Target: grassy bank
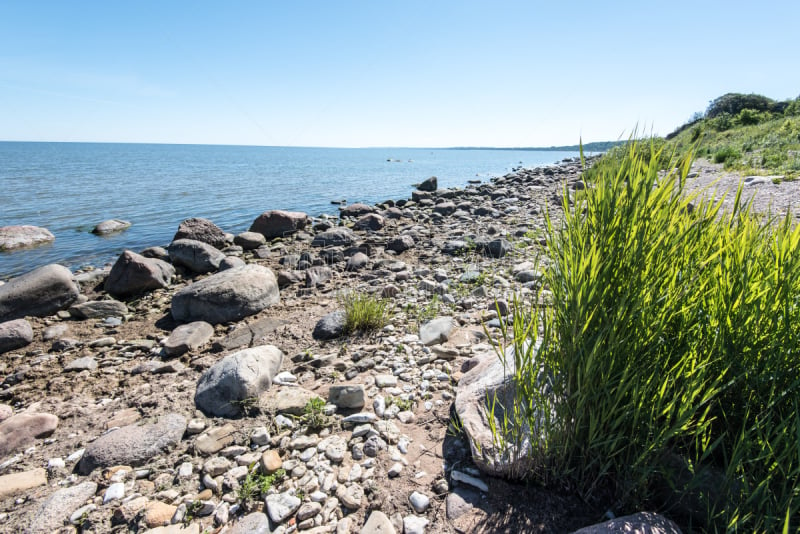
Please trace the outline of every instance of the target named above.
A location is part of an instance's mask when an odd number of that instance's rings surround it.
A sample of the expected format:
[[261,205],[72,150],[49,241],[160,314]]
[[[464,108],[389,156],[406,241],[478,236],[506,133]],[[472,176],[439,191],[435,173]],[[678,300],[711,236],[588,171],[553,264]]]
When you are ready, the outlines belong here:
[[[504,412],[519,415],[512,425],[543,429],[535,446],[536,464],[529,477],[543,483],[561,486],[619,514],[645,508],[661,510],[692,530],[721,531],[777,531],[800,526],[800,358],[800,227],[792,228],[789,219],[765,223],[739,202],[731,213],[720,213],[720,205],[683,192],[692,154],[684,151],[665,167],[680,168],[660,177],[667,149],[655,142],[631,143],[603,159],[586,177],[589,186],[577,195],[573,206],[566,205],[563,223],[549,223],[548,240],[552,263],[545,276],[544,289],[552,292],[552,306],[516,311],[513,331],[519,406]],[[541,349],[533,355],[531,338],[541,342]]]
[[715,100],[704,113],[699,114],[667,137],[667,152],[674,150],[683,155],[692,149],[697,157],[704,157],[717,163],[723,163],[727,169],[740,171],[744,174],[769,175],[781,176],[787,180],[797,179],[800,175],[800,98],[791,101],[777,102],[759,95],[727,94]]

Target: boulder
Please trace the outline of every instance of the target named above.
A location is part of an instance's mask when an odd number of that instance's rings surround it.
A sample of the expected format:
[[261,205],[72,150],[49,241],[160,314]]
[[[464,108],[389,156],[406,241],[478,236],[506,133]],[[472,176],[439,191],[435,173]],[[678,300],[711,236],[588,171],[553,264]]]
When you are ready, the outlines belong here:
[[209,416],[226,417],[235,417],[243,413],[243,404],[248,401],[258,400],[262,393],[271,387],[273,378],[279,371],[284,355],[278,348],[271,345],[264,345],[243,350],[227,356],[204,372],[198,383],[195,396],[195,405]]
[[420,191],[431,192],[436,191],[438,185],[438,181],[436,176],[432,176],[421,183],[416,187]]
[[179,326],[171,333],[164,345],[164,349],[167,355],[172,356],[178,356],[202,346],[210,340],[214,333],[214,327],[205,321],[196,321],[191,323]]
[[347,271],[357,271],[363,269],[367,266],[369,261],[369,257],[365,254],[361,252],[357,252],[350,257],[347,262],[345,269]]
[[678,526],[670,520],[665,517],[655,513],[649,512],[641,512],[636,514],[620,517],[601,523],[582,528],[572,533],[575,534],[604,534],[627,533],[656,534],[681,534],[682,532]]
[[92,229],[91,233],[98,235],[107,235],[120,232],[125,230],[131,226],[131,223],[127,221],[116,219],[109,219],[98,224]]
[[112,267],[105,284],[105,290],[110,294],[119,298],[126,298],[136,296],[151,290],[168,287],[175,274],[175,268],[167,262],[154,258],[148,258],[126,249]]
[[234,244],[240,246],[245,250],[254,250],[267,243],[264,235],[258,232],[246,231],[248,232],[243,232],[235,236],[234,240]]
[[376,208],[362,203],[355,203],[348,206],[342,207],[339,208],[341,217],[345,217],[361,217],[360,216],[376,212]]
[[45,413],[21,413],[12,416],[0,423],[0,457],[7,455],[18,449],[26,447],[33,443],[34,439],[48,436],[57,428],[59,420],[57,416]]
[[29,322],[23,318],[0,323],[0,354],[27,346],[33,341],[33,331]]
[[73,305],[69,309],[70,314],[77,319],[89,319],[111,317],[124,317],[128,312],[127,306],[121,301],[113,300],[89,301]]
[[305,287],[309,288],[313,288],[323,284],[332,278],[332,271],[329,267],[321,266],[314,266],[304,271],[305,277]]
[[0,227],[0,251],[10,251],[20,249],[36,247],[53,242],[55,238],[53,234],[45,228],[28,225],[16,225],[10,226]]
[[[520,438],[510,439],[506,446],[499,446],[492,432],[489,422],[493,416],[496,429],[502,429],[505,413],[513,413],[514,405],[518,401],[513,380],[515,372],[514,346],[508,348],[504,360],[491,350],[480,353],[472,360],[474,366],[462,376],[456,389],[455,410],[462,424],[470,445],[473,461],[480,470],[488,475],[516,479],[524,477],[532,466],[531,430],[527,425],[519,430]],[[544,421],[544,413],[539,420]],[[518,409],[527,410],[523,406]]]
[[263,235],[267,239],[273,239],[279,237],[284,237],[293,234],[302,229],[308,224],[309,218],[307,214],[300,212],[294,212],[279,210],[271,210],[263,213],[255,219],[249,230],[251,232],[257,232]]
[[157,423],[144,425],[128,425],[103,435],[87,445],[84,453],[78,465],[78,472],[83,475],[87,475],[97,468],[118,465],[141,466],[152,458],[168,451],[179,443],[186,429],[187,423],[185,417],[175,413],[170,413],[162,417]]
[[453,328],[453,319],[450,317],[438,317],[421,325],[419,332],[420,341],[427,346],[446,342]]
[[381,229],[385,226],[385,222],[384,217],[376,213],[371,213],[363,216],[355,223],[353,227],[355,230],[368,231],[377,231]]
[[384,513],[378,510],[373,510],[370,514],[366,522],[360,531],[360,534],[396,534],[396,530],[388,516]]
[[456,211],[456,207],[454,203],[449,201],[445,201],[435,205],[432,212],[445,216],[450,215]]
[[212,275],[202,280],[192,283],[175,294],[172,300],[172,315],[175,320],[185,322],[201,320],[213,324],[236,321],[259,312],[279,301],[279,291],[276,277],[270,269],[259,265],[250,264],[245,266],[231,269]]
[[33,513],[26,533],[31,534],[50,534],[61,530],[65,524],[69,522],[70,516],[90,499],[94,497],[97,490],[97,483],[88,480],[79,484],[57,490],[40,504]]
[[412,236],[405,234],[396,237],[389,240],[386,245],[386,249],[399,253],[414,247],[415,246],[415,242]]
[[208,219],[200,218],[190,218],[181,222],[177,231],[173,238],[173,241],[184,239],[188,239],[205,243],[219,249],[227,246],[227,240],[224,231]]
[[348,409],[359,409],[364,407],[365,403],[365,392],[363,384],[341,384],[331,386],[329,392],[329,402],[337,406],[337,408]]
[[212,272],[218,270],[222,262],[226,256],[216,248],[207,243],[196,240],[188,239],[179,239],[174,241],[169,245],[168,250],[171,262],[175,265],[184,267],[193,272],[202,274]]
[[502,258],[513,249],[511,243],[505,239],[502,238],[489,241],[480,240],[482,241],[476,241],[476,249],[481,253],[486,256],[494,258]]
[[312,246],[316,247],[339,246],[349,246],[356,242],[356,238],[351,230],[343,227],[337,227],[320,233],[315,236],[312,242]]
[[73,279],[72,274],[67,268],[56,264],[44,266],[12,279],[0,287],[0,322],[30,316],[45,317],[67,307],[79,297],[79,288]]
[[228,532],[228,534],[271,534],[272,532],[269,525],[269,520],[266,514],[259,512],[252,512],[242,517],[234,523]]

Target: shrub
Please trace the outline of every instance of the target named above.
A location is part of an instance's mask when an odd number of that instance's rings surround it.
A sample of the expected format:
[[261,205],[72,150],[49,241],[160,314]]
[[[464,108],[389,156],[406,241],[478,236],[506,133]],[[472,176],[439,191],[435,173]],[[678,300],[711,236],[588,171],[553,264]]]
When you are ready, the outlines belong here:
[[380,299],[368,294],[349,293],[342,297],[342,303],[346,314],[345,325],[345,332],[350,333],[357,331],[370,331],[380,329],[387,323],[389,315],[389,305],[388,301],[384,299]]
[[723,164],[738,158],[742,155],[733,147],[728,146],[719,150],[715,153],[713,158],[715,163],[723,163]]
[[553,261],[545,276],[553,305],[514,315],[512,346],[517,368],[515,378],[518,395],[503,428],[537,428],[539,439],[533,441],[535,464],[530,476],[544,483],[558,482],[589,500],[609,505],[620,515],[647,506],[670,510],[678,500],[693,501],[689,516],[680,517],[692,530],[775,531],[800,524],[800,410],[800,230],[788,217],[779,222],[762,220],[741,203],[741,187],[731,212],[721,213],[721,204],[683,191],[690,160],[664,176],[659,176],[658,154],[641,157],[641,143],[631,142],[623,156],[593,174],[593,184],[570,207],[565,203],[563,221],[558,225],[548,220],[548,242]]
[[706,112],[706,117],[713,118],[725,113],[735,116],[744,109],[750,109],[760,111],[768,111],[774,106],[775,101],[765,96],[754,94],[728,93],[717,98],[711,102]]

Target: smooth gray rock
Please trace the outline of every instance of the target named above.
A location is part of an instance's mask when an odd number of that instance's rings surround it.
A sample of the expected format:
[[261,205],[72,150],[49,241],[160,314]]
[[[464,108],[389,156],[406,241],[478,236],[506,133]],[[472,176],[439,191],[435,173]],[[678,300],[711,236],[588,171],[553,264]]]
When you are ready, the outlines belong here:
[[127,306],[122,302],[115,300],[103,300],[101,301],[89,301],[74,305],[69,308],[70,315],[78,319],[89,319],[111,317],[124,317],[128,312]]
[[219,266],[219,270],[222,271],[234,268],[246,266],[246,262],[242,258],[235,256],[226,256],[221,262]]
[[227,246],[227,239],[224,231],[208,219],[200,218],[190,218],[181,222],[177,231],[173,238],[173,241],[187,239],[198,241],[208,244],[215,248],[219,249]]
[[201,320],[214,324],[236,321],[259,312],[279,301],[279,291],[276,278],[271,270],[260,265],[250,264],[245,266],[223,271],[191,284],[181,290],[173,296],[171,313],[175,320],[184,322]]
[[67,307],[79,297],[79,288],[73,279],[72,274],[67,268],[57,264],[51,264],[36,269],[20,276],[13,278],[0,287],[0,321],[6,321],[30,316],[45,317]]
[[370,213],[363,216],[355,223],[353,227],[355,230],[368,231],[377,231],[381,229],[385,226],[385,221],[383,217],[376,213]]
[[92,229],[91,233],[98,235],[107,235],[120,232],[125,230],[131,226],[130,222],[118,219],[109,219],[98,224]]
[[423,513],[429,508],[430,504],[430,498],[426,495],[417,491],[413,491],[410,496],[408,500],[415,512],[419,513]]
[[452,317],[438,317],[420,326],[419,336],[422,343],[427,346],[446,342],[453,329],[453,321]]
[[171,413],[160,418],[158,422],[153,424],[125,426],[102,436],[87,445],[83,456],[78,465],[78,472],[83,475],[89,475],[95,468],[119,465],[141,466],[155,456],[166,452],[176,446],[180,441],[186,429],[187,423],[186,418],[179,414]]
[[77,485],[57,490],[40,504],[32,515],[26,532],[30,534],[51,534],[59,530],[67,524],[72,513],[83,505],[97,493],[97,483],[90,481],[85,481]]
[[446,497],[446,517],[450,520],[454,520],[468,512],[480,504],[481,497],[479,492],[474,489],[459,485],[452,490]]
[[572,533],[575,534],[613,534],[620,533],[643,534],[683,534],[678,526],[670,520],[665,517],[655,513],[649,512],[641,512],[636,514],[620,517],[601,523],[582,528]]
[[298,510],[302,502],[300,499],[289,493],[272,494],[267,496],[265,500],[268,515],[275,524],[280,524],[287,519]]
[[15,225],[11,226],[0,227],[0,251],[10,251],[27,248],[31,248],[54,242],[55,238],[51,232],[45,228],[28,225]]
[[159,259],[165,262],[169,262],[169,255],[168,251],[164,248],[159,246],[154,246],[146,248],[141,251],[141,255],[147,258]]
[[438,181],[436,176],[432,176],[421,183],[416,187],[420,191],[431,192],[436,191],[438,185]]
[[365,404],[365,392],[363,384],[346,384],[342,385],[334,385],[330,387],[329,394],[329,402],[335,405],[339,408],[346,409],[361,409]]
[[3,420],[0,424],[0,457],[4,456],[29,445],[37,438],[48,436],[57,428],[59,420],[56,415],[44,413],[20,413]]
[[305,227],[309,221],[308,215],[302,212],[294,212],[279,210],[271,210],[263,213],[256,218],[249,229],[250,232],[257,232],[263,235],[267,239],[272,239],[280,237],[285,237],[295,233]]
[[339,209],[341,217],[358,217],[375,212],[377,208],[361,203],[355,203],[350,205],[341,207]]
[[314,266],[304,271],[305,277],[305,286],[309,288],[313,288],[323,284],[332,278],[332,271],[329,267],[321,266]]
[[269,521],[266,514],[259,512],[253,512],[239,519],[231,528],[228,532],[228,534],[271,534],[272,532],[269,525]]
[[399,253],[412,248],[415,246],[415,242],[412,236],[404,234],[396,237],[389,240],[386,245],[386,249]]
[[322,317],[316,324],[312,334],[313,339],[318,340],[325,340],[334,339],[343,335],[346,321],[346,315],[344,310],[337,310]]
[[195,397],[195,405],[206,414],[221,417],[235,417],[243,413],[242,401],[250,399],[258,400],[262,393],[271,387],[273,378],[279,371],[284,355],[278,348],[271,345],[265,345],[240,351],[224,358],[205,371],[198,382]]
[[360,531],[360,534],[396,534],[396,530],[386,514],[378,510],[373,510],[370,514],[366,522]]
[[476,241],[476,250],[486,256],[494,258],[501,258],[514,249],[510,242],[503,238],[487,241]]
[[225,258],[225,255],[212,245],[200,241],[189,239],[179,239],[174,241],[169,245],[168,250],[171,262],[175,265],[184,267],[193,272],[202,274],[212,272],[218,270],[222,262]]
[[120,256],[113,266],[105,283],[105,290],[110,294],[119,298],[133,297],[152,290],[168,287],[175,274],[175,268],[168,263],[159,259],[146,257],[126,249]]
[[428,519],[424,517],[411,515],[403,518],[404,534],[424,534],[425,528],[429,523]]
[[93,357],[89,356],[85,356],[72,361],[64,367],[64,371],[76,371],[78,372],[86,370],[91,371],[95,370],[98,366],[97,361]]
[[367,267],[369,261],[369,257],[365,254],[361,252],[357,252],[349,258],[345,267],[346,271],[356,271],[361,270]]
[[254,250],[265,244],[266,244],[266,238],[262,233],[250,231],[243,232],[235,236],[234,240],[234,244],[240,246],[245,250]]
[[445,201],[435,205],[432,212],[445,216],[453,214],[456,210],[456,207],[454,203],[449,201]]
[[33,331],[29,322],[23,318],[0,323],[0,354],[27,346],[33,341]]
[[343,246],[348,246],[356,242],[356,237],[350,229],[342,227],[337,227],[320,233],[315,236],[311,244],[314,247]]
[[179,326],[173,330],[164,345],[165,353],[170,356],[178,356],[202,346],[209,341],[214,334],[214,327],[205,321],[196,321],[194,322]]

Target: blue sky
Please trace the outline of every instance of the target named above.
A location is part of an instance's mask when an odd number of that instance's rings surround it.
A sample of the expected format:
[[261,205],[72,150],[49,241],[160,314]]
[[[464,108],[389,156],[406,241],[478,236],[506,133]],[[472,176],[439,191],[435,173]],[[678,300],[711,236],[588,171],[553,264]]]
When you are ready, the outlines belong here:
[[0,8],[0,140],[92,141],[320,146],[548,146],[620,138],[637,126],[664,135],[725,92],[755,92],[781,100],[800,95],[800,42],[797,38],[800,2],[680,1],[661,2],[415,1],[199,1],[119,2],[4,0]]

